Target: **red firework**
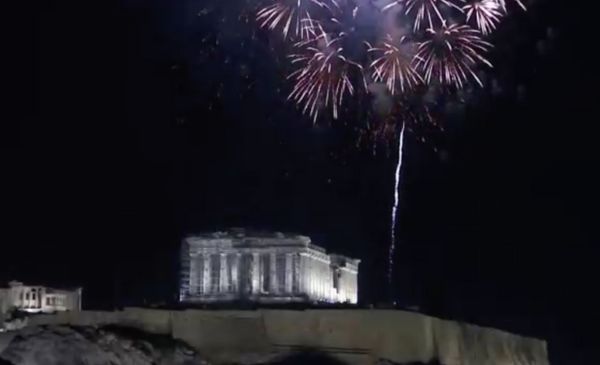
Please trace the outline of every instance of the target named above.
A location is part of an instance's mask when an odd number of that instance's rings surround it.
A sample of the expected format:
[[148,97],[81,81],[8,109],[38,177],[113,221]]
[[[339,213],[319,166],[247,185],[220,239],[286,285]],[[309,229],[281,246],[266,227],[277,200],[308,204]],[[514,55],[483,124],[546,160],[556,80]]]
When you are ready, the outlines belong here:
[[468,79],[473,79],[481,86],[483,86],[481,81],[475,73],[475,68],[478,64],[483,63],[492,68],[491,64],[483,55],[493,46],[481,38],[481,33],[467,25],[451,25],[427,30],[430,39],[419,43],[418,50],[414,59],[415,68],[422,73],[426,83],[436,81],[443,85],[447,85],[462,88]]
[[398,83],[402,93],[423,82],[422,78],[413,66],[414,49],[414,45],[406,41],[406,37],[402,37],[398,42],[394,42],[393,38],[389,35],[380,47],[371,48],[367,51],[375,53],[378,57],[368,66],[373,70],[371,76],[375,82],[383,82],[393,96],[396,92]]
[[294,100],[297,105],[302,106],[302,112],[310,115],[315,123],[321,109],[331,105],[333,111],[333,118],[337,119],[345,94],[354,94],[354,87],[351,80],[351,74],[354,69],[362,73],[362,66],[346,58],[343,54],[343,48],[339,46],[340,38],[329,39],[328,35],[323,32],[319,36],[307,41],[297,43],[296,46],[301,52],[290,55],[291,63],[302,65],[299,69],[290,74],[288,78],[293,79],[295,84],[288,98]]

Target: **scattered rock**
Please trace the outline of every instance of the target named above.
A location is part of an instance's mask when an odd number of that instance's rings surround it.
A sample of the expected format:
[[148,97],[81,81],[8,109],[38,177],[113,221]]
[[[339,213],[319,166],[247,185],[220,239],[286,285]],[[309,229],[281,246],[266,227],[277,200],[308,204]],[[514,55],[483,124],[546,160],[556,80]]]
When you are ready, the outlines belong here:
[[116,327],[104,327],[100,328],[90,327],[47,326],[26,328],[18,332],[0,354],[0,365],[7,363],[14,365],[48,365],[71,364],[102,365],[108,364],[120,365],[209,365],[194,350],[182,342],[174,340],[167,336],[149,334],[135,330]]

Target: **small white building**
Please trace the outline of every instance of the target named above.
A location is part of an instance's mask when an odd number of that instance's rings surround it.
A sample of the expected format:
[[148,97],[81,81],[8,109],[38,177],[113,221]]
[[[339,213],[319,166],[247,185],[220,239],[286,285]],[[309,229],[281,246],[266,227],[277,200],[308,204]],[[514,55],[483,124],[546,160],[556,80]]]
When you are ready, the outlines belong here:
[[226,232],[217,232],[186,237],[182,242],[180,298],[181,302],[216,302],[242,300],[276,303],[296,302],[357,303],[358,288],[357,283],[359,260],[328,253],[321,247],[314,245],[309,237],[297,235],[288,235],[277,232],[248,232],[243,229],[233,229]]
[[11,281],[8,288],[0,288],[0,314],[6,313],[13,308],[30,313],[49,313],[61,311],[81,311],[82,289],[78,288],[74,290],[64,290],[35,285],[26,285],[21,282],[15,281]]

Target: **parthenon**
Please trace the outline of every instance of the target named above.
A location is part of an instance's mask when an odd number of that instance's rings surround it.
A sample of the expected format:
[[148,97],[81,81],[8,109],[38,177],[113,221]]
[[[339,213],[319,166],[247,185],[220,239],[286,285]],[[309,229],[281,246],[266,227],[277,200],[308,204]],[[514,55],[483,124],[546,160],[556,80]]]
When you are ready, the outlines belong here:
[[288,235],[277,232],[262,233],[248,232],[243,229],[233,229],[228,231],[188,236],[183,240],[181,250],[181,268],[180,301],[185,302],[215,302],[241,300],[278,303],[296,302],[357,303],[357,280],[359,260],[328,253],[321,247],[314,245],[309,237],[298,235]]

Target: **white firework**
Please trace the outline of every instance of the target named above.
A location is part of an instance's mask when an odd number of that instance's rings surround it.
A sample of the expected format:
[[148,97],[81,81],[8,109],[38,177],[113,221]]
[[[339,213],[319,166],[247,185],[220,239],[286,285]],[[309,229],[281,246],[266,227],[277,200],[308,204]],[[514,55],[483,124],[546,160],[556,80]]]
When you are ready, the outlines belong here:
[[413,88],[424,81],[413,66],[412,60],[414,56],[414,44],[410,44],[406,41],[406,37],[402,37],[397,43],[389,35],[380,47],[371,47],[368,51],[376,54],[377,56],[373,62],[369,65],[372,70],[372,77],[374,81],[384,83],[393,96],[397,90],[397,84],[399,84],[401,93]]
[[497,24],[499,23],[503,15],[501,5],[495,0],[475,0],[466,5],[462,8],[466,15],[466,21],[468,22],[473,21],[482,34],[487,35],[496,29]]

